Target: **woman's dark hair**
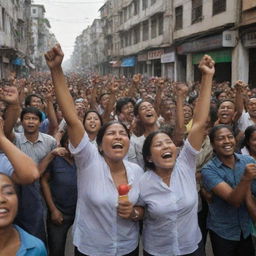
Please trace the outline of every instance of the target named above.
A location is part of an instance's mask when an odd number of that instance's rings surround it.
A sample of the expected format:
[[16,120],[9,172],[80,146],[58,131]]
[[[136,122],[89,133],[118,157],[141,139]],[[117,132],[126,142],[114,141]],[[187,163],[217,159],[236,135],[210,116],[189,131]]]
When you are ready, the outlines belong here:
[[40,99],[42,104],[44,103],[44,101],[42,97],[40,95],[36,94],[32,94],[28,95],[25,99],[25,107],[30,106],[32,98],[32,97],[36,97]]
[[101,116],[97,111],[93,110],[89,110],[85,112],[83,120],[83,126],[86,119],[86,117],[87,117],[89,113],[93,113],[97,114],[97,115],[99,119],[102,127],[103,123],[103,121]]
[[224,128],[228,129],[234,136],[234,133],[232,127],[229,125],[221,124],[216,126],[215,126],[212,128],[211,129],[209,133],[209,137],[211,144],[213,144],[215,137],[215,136],[218,130],[219,132],[219,130]]
[[244,134],[244,138],[242,143],[242,147],[246,147],[249,152],[250,150],[249,142],[251,137],[254,132],[256,132],[256,125],[250,125],[252,126],[248,126],[245,131]]
[[129,131],[125,124],[124,124],[121,122],[115,120],[111,120],[113,121],[110,121],[104,124],[100,129],[97,135],[96,140],[98,146],[99,152],[102,156],[103,152],[101,150],[100,152],[100,147],[102,143],[103,138],[108,127],[112,126],[110,125],[118,124],[122,125],[127,133],[129,140],[130,138],[130,136]]
[[149,161],[149,157],[151,156],[151,148],[152,142],[155,136],[163,133],[167,135],[171,138],[171,134],[166,130],[161,130],[163,129],[152,132],[148,135],[145,140],[143,145],[142,152],[143,156],[144,164],[145,169],[148,169],[155,170],[155,166],[153,162]]
[[13,178],[5,173],[0,171],[0,175],[2,175],[8,178],[12,183],[14,187],[16,194],[18,192],[16,183],[14,182]]
[[63,147],[66,147],[66,145],[68,141],[69,137],[68,138],[68,133],[69,132],[65,131],[60,141],[60,145]]
[[20,115],[21,122],[22,120],[23,122],[24,115],[28,113],[34,114],[34,115],[38,116],[38,117],[41,123],[42,121],[42,115],[41,111],[34,107],[26,107],[25,109],[24,107]]
[[123,98],[119,98],[121,99],[117,100],[116,105],[116,113],[119,114],[121,113],[123,106],[127,105],[128,103],[132,103],[133,107],[135,104],[135,103],[133,99],[129,97],[125,97]]

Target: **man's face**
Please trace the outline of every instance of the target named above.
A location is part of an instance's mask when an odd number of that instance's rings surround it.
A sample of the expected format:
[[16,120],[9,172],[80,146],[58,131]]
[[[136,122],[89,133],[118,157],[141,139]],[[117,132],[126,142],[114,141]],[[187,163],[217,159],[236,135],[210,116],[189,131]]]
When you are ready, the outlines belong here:
[[37,97],[33,96],[31,99],[30,104],[30,106],[34,107],[40,110],[43,110],[43,104],[41,99]]
[[247,106],[250,117],[255,118],[256,118],[256,98],[251,98],[251,100],[250,98]]
[[125,121],[131,122],[133,120],[134,116],[134,107],[132,103],[130,102],[126,104],[122,107],[121,112],[122,116],[123,114],[124,120]]
[[41,123],[39,117],[36,115],[32,113],[26,113],[23,117],[21,124],[22,124],[23,128],[25,133],[32,134],[33,134],[39,131],[40,123]]

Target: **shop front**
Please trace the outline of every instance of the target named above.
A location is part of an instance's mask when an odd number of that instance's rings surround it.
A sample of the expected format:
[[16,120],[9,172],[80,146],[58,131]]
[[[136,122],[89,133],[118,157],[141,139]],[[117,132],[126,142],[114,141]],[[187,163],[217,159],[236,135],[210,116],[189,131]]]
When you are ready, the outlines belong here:
[[175,53],[173,52],[168,52],[170,53],[166,53],[161,56],[162,70],[162,76],[168,78],[173,81],[176,80],[175,77],[175,71],[174,73],[175,67]]
[[256,29],[255,27],[243,32],[243,36],[242,38],[243,42],[243,46],[248,50],[249,58],[249,77],[248,82],[252,87],[256,87]]
[[162,73],[161,66],[161,57],[164,53],[164,49],[157,49],[159,50],[148,51],[148,62],[146,63],[150,63],[149,66],[150,72],[147,72],[150,74],[148,75],[160,77]]
[[237,41],[236,37],[237,33],[236,31],[224,31],[221,33],[206,37],[201,38],[197,40],[186,42],[177,47],[177,53],[180,55],[186,55],[186,81],[200,81],[200,73],[197,67],[201,58],[206,54],[211,56],[214,60],[216,64],[215,69],[216,70],[214,78],[217,82],[230,81],[232,80],[232,54],[233,49],[236,45]]
[[132,57],[128,57],[123,59],[121,65],[123,73],[122,71],[122,73],[127,77],[132,77],[133,73],[134,75],[135,73],[136,57],[134,56],[130,56]]

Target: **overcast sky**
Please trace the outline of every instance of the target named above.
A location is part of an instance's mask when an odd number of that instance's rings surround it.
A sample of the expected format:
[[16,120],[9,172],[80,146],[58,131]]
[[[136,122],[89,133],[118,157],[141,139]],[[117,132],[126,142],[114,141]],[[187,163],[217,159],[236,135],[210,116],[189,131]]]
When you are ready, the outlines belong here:
[[34,0],[33,3],[36,4],[44,4],[46,11],[45,16],[49,19],[51,26],[51,31],[55,34],[56,38],[61,45],[65,55],[65,61],[72,55],[75,39],[87,26],[92,24],[93,20],[100,17],[99,8],[104,4],[105,0]]

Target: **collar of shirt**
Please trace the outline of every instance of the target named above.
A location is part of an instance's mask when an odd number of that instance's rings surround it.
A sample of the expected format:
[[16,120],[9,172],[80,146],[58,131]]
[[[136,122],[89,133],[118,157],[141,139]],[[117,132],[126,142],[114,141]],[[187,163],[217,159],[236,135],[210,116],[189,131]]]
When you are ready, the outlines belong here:
[[[15,229],[19,232],[20,240],[20,247],[18,251],[20,253],[17,255],[23,255],[23,252],[24,253],[29,250],[35,248],[35,244],[33,243],[28,239],[27,240],[27,236],[26,234],[21,228],[16,225],[14,225]],[[27,254],[24,254],[24,256],[25,255]]]
[[37,140],[35,142],[31,142],[31,141],[27,139],[24,133],[21,134],[21,143],[24,144],[28,142],[29,143],[30,143],[34,144],[38,142],[42,142],[43,140],[41,133],[39,132]]
[[[221,165],[224,165],[222,161],[215,155],[213,159],[213,163],[218,167],[221,167]],[[238,161],[240,161],[241,156],[239,154],[235,153],[234,154],[236,163]]]

